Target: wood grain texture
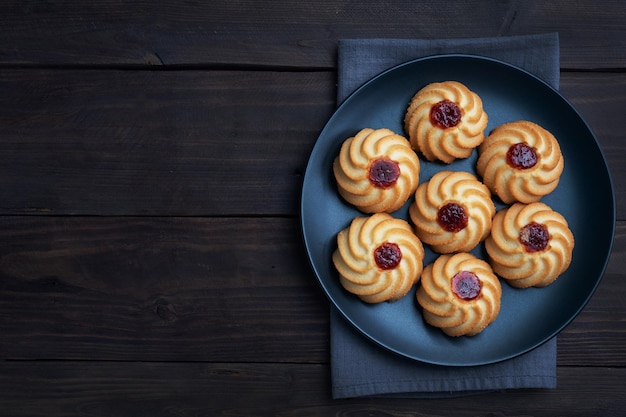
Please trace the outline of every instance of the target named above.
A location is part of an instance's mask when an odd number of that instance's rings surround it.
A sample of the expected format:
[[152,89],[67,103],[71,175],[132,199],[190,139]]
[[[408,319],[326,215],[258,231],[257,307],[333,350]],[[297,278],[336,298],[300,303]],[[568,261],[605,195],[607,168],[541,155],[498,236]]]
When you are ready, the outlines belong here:
[[[626,255],[626,120],[626,9],[622,0],[454,2],[320,0],[315,2],[234,0],[198,1],[64,1],[8,0],[0,3],[0,334],[0,415],[15,416],[347,416],[622,416],[626,407],[626,289],[624,278]],[[618,221],[612,256],[600,286],[580,315],[558,336],[558,387],[554,390],[518,390],[467,397],[424,400],[377,398],[332,401],[329,359],[329,303],[308,264],[298,222],[300,189],[307,159],[320,131],[335,108],[337,40],[344,38],[457,38],[535,34],[559,32],[562,93],[574,104],[596,134],[613,175]]]
[[327,73],[301,73],[225,71],[106,71],[6,70],[0,72],[0,88],[8,92],[0,98],[0,150],[4,157],[0,162],[0,211],[7,213],[175,215],[250,215],[293,214],[297,211],[302,175],[315,139],[335,106],[334,75]]
[[522,3],[517,0],[481,3],[471,2],[423,3],[403,0],[380,3],[331,0],[312,2],[274,1],[269,5],[253,1],[121,2],[108,0],[86,3],[78,0],[66,1],[60,3],[11,0],[2,2],[0,11],[3,21],[0,31],[3,47],[0,51],[0,64],[63,65],[173,65],[192,66],[203,65],[302,68],[332,68],[336,66],[336,40],[343,38],[424,38],[485,37],[558,32],[561,40],[561,61],[564,68],[618,68],[626,65],[626,40],[623,23],[626,19],[626,9],[620,0],[607,0],[592,2],[574,2],[563,0]]
[[0,343],[0,355],[5,358],[51,359],[257,361],[320,361],[326,358],[328,338],[328,304],[308,267],[297,223],[294,219],[115,218],[67,217],[45,219],[36,217],[1,217],[0,250],[0,330],[5,336]]
[[[158,215],[297,215],[302,180],[310,152],[319,133],[335,108],[335,74],[328,72],[204,71],[37,70],[0,69],[0,87],[5,93],[0,98],[0,180],[0,214]],[[626,106],[626,73],[562,73],[561,91],[574,105],[596,133],[613,174],[619,218],[626,219],[626,199],[624,177],[626,145],[620,132],[626,131],[626,119],[620,114]]]
[[[0,318],[0,356],[12,359],[48,359],[257,362],[307,362],[324,363],[328,361],[328,302],[307,263],[296,220],[289,218],[185,218],[0,216]],[[615,325],[626,317],[626,292],[622,283],[626,257],[619,255],[626,251],[626,224],[620,221],[614,251],[605,276],[592,300],[575,320],[559,337],[559,365],[620,366],[626,362],[626,329]]]
[[593,368],[561,367],[558,374],[559,386],[553,390],[515,390],[467,397],[419,400],[411,399],[370,398],[333,401],[327,382],[331,375],[327,365],[276,364],[191,363],[60,362],[19,362],[0,362],[0,388],[3,393],[3,412],[15,417],[45,415],[49,417],[98,416],[134,417],[138,415],[165,416],[272,416],[284,415],[307,417],[333,415],[366,416],[473,416],[561,416],[566,409],[568,417],[620,416],[626,403],[626,370],[613,368]]

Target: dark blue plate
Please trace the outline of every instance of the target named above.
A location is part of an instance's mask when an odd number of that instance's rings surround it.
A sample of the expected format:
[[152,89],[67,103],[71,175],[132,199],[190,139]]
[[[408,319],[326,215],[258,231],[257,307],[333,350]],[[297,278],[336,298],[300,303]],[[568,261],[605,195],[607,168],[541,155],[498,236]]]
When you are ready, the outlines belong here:
[[[301,222],[306,249],[315,274],[330,300],[353,326],[376,343],[400,355],[428,363],[452,366],[466,366],[492,363],[514,357],[537,347],[557,334],[573,320],[591,298],[603,275],[611,250],[615,227],[615,204],[611,178],[604,156],[592,131],[577,111],[558,91],[528,72],[497,60],[469,55],[443,55],[414,60],[388,70],[369,81],[350,96],[336,111],[322,131],[310,156],[303,184],[301,207]],[[489,118],[488,132],[500,124],[522,119],[533,121],[552,132],[559,141],[565,160],[565,168],[557,189],[541,200],[565,216],[576,239],[572,262],[568,270],[547,288],[514,289],[504,282],[500,313],[496,321],[477,336],[452,338],[425,323],[415,297],[415,288],[397,303],[365,304],[342,288],[330,257],[336,246],[336,234],[361,213],[341,199],[337,192],[331,165],[343,141],[363,128],[388,128],[404,136],[402,122],[406,108],[413,94],[430,82],[459,80],[480,96]],[[420,184],[440,170],[447,169],[468,171],[475,174],[476,150],[470,158],[447,165],[428,162],[421,158]],[[409,202],[393,216],[408,219]],[[424,264],[432,262],[437,256],[427,247]],[[472,252],[478,256],[485,258],[482,244]]]

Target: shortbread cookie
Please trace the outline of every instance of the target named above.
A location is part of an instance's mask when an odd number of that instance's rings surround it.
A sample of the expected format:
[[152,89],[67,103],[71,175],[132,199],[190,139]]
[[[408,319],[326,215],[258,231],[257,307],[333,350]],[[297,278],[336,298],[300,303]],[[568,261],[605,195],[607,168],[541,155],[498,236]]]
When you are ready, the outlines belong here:
[[477,94],[469,90],[464,84],[454,81],[447,81],[428,85],[416,93],[412,99],[407,109],[404,120],[404,127],[413,147],[418,150],[430,161],[439,160],[449,164],[456,159],[469,157],[474,149],[482,143],[485,137],[484,132],[488,122],[488,117],[483,108],[481,99]]
[[369,304],[397,300],[405,295],[418,281],[423,268],[424,249],[422,244],[414,234],[409,224],[404,220],[393,217],[386,213],[378,213],[368,217],[358,217],[353,220],[349,227],[339,232],[337,238],[338,247],[331,258],[338,272],[341,284],[346,290],[356,295]]
[[549,131],[534,123],[527,121],[517,121],[502,125],[494,129],[479,148],[479,157],[477,163],[477,172],[491,191],[499,197],[504,203],[509,204],[516,202],[528,203],[538,201],[544,196],[552,192],[558,185],[564,166],[564,161],[558,141]]
[[438,172],[428,181],[419,185],[415,194],[415,201],[409,206],[409,213],[417,235],[423,243],[429,244],[434,251],[439,253],[468,252],[486,238],[490,231],[492,219],[495,213],[495,207],[488,189],[473,175],[467,172],[455,172],[446,170]]
[[352,204],[364,213],[386,212],[390,213],[401,208],[417,188],[420,169],[419,159],[406,138],[395,133],[388,129],[377,129],[365,128],[352,137],[345,140],[333,165],[334,174],[340,195],[348,202]]
[[488,263],[468,253],[440,255],[433,263],[426,266],[421,276],[421,281],[416,293],[417,301],[423,309],[423,316],[426,322],[433,326],[440,328],[446,334],[450,336],[472,336],[479,333],[496,319],[499,314],[502,290],[499,280],[492,270]]
[[501,210],[494,216],[491,234],[485,241],[485,246],[490,262],[494,271],[511,285],[519,288],[534,287],[544,287],[555,281],[570,266],[574,244],[574,237],[565,218],[545,204],[540,202],[530,204],[516,203],[509,207]]

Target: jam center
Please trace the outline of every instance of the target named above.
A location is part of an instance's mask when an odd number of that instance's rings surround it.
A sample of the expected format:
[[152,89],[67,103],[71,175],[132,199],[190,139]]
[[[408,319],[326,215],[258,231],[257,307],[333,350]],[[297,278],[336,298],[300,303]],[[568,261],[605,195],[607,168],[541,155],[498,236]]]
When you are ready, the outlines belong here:
[[527,252],[531,253],[541,251],[547,248],[550,237],[546,226],[535,222],[531,222],[525,226],[520,230],[519,240]]
[[507,162],[511,167],[522,170],[532,168],[537,164],[538,160],[538,156],[536,152],[533,148],[529,146],[524,143],[518,143],[511,146],[508,150],[506,156]]
[[389,270],[395,268],[400,262],[402,258],[402,253],[399,246],[395,243],[385,242],[376,248],[374,252],[374,259],[378,267],[384,270]]
[[468,271],[460,271],[453,276],[451,284],[453,293],[460,299],[468,301],[475,299],[480,295],[482,284],[477,275]]
[[468,223],[468,217],[464,207],[455,203],[448,203],[439,208],[437,215],[437,222],[443,229],[449,232],[458,232],[466,227]]
[[395,184],[400,175],[400,169],[398,163],[386,158],[381,158],[372,162],[369,169],[369,181],[375,186],[381,188],[387,188]]
[[454,127],[460,123],[462,114],[460,108],[453,102],[446,99],[435,104],[431,107],[430,116],[431,123],[434,125],[444,129]]

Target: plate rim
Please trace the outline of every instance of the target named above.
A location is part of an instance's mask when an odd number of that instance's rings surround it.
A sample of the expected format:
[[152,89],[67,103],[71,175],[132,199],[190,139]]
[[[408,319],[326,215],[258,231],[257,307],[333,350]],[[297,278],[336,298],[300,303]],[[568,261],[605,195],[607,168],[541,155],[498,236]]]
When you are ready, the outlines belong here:
[[[321,286],[326,297],[332,305],[353,328],[369,340],[387,351],[405,358],[428,364],[454,367],[487,365],[500,362],[514,358],[529,352],[546,343],[565,329],[582,311],[592,298],[604,277],[609,262],[613,247],[616,228],[616,205],[614,184],[606,156],[592,128],[578,110],[559,90],[528,70],[500,59],[474,54],[453,53],[449,54],[435,54],[413,59],[400,63],[382,71],[364,82],[352,92],[335,108],[318,135],[313,147],[310,152],[302,182],[300,201],[300,229],[303,240],[308,262],[314,273],[317,282]],[[333,123],[343,107],[349,106],[351,102],[359,93],[377,80],[406,66],[414,65],[421,62],[447,59],[466,59],[489,62],[507,67],[511,70],[519,72],[541,84],[559,99],[563,101],[585,127],[593,140],[598,151],[607,174],[607,185],[610,190],[610,208],[612,224],[608,241],[607,253],[603,255],[602,266],[593,286],[572,315],[540,342],[511,354],[502,356],[492,360],[479,361],[464,363],[437,361],[409,354],[382,342],[368,333],[342,308],[329,291],[314,262],[307,236],[304,214],[305,189],[312,161],[320,140]]]

